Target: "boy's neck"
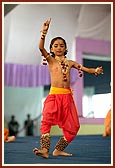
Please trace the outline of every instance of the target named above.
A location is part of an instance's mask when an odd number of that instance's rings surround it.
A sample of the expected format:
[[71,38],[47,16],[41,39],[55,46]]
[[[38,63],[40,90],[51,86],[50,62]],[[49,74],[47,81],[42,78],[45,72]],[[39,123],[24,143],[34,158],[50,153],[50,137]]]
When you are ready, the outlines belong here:
[[67,57],[63,55],[64,56],[55,56],[56,61],[57,60],[61,60]]

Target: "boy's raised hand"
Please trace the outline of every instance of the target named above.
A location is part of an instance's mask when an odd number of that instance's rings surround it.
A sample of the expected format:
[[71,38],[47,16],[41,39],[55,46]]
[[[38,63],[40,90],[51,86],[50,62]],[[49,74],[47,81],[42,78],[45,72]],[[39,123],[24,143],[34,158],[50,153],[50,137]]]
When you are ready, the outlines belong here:
[[50,21],[51,23],[51,17],[50,19],[45,21],[43,25],[42,30],[43,32],[47,32],[47,31],[49,27]]

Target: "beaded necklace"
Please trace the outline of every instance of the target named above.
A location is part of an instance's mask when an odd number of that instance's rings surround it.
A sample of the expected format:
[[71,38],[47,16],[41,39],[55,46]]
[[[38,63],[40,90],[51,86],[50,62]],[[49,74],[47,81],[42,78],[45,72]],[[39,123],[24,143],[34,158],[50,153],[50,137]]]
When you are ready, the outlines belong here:
[[67,62],[66,56],[62,56],[64,57],[55,57],[55,58],[58,62],[61,67],[61,71],[63,75],[63,80],[66,81],[67,81],[67,76],[66,76],[68,71],[69,65],[68,60]]

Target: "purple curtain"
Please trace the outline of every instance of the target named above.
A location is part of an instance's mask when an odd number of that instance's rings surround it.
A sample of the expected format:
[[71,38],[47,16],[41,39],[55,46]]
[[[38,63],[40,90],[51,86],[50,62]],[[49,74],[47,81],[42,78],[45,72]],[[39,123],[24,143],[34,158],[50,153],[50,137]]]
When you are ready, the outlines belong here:
[[[5,86],[22,87],[35,87],[47,85],[50,85],[50,75],[48,67],[44,65],[27,65],[17,64],[13,64],[5,63],[4,66],[4,84]],[[71,72],[71,83],[73,83],[77,78],[78,73],[77,72],[75,69],[72,69]]]

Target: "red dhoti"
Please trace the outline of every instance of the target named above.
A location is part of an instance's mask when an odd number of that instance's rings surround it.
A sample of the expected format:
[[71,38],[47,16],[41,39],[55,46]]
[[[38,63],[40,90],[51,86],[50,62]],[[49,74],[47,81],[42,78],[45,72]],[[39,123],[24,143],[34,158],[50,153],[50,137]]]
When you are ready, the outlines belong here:
[[50,133],[51,126],[56,125],[57,125],[62,129],[64,136],[68,142],[71,142],[73,140],[77,133],[80,127],[77,111],[73,98],[72,92],[71,89],[63,88],[51,87],[49,95],[46,98],[44,102],[43,114],[41,122],[41,127],[40,129],[42,134]]

